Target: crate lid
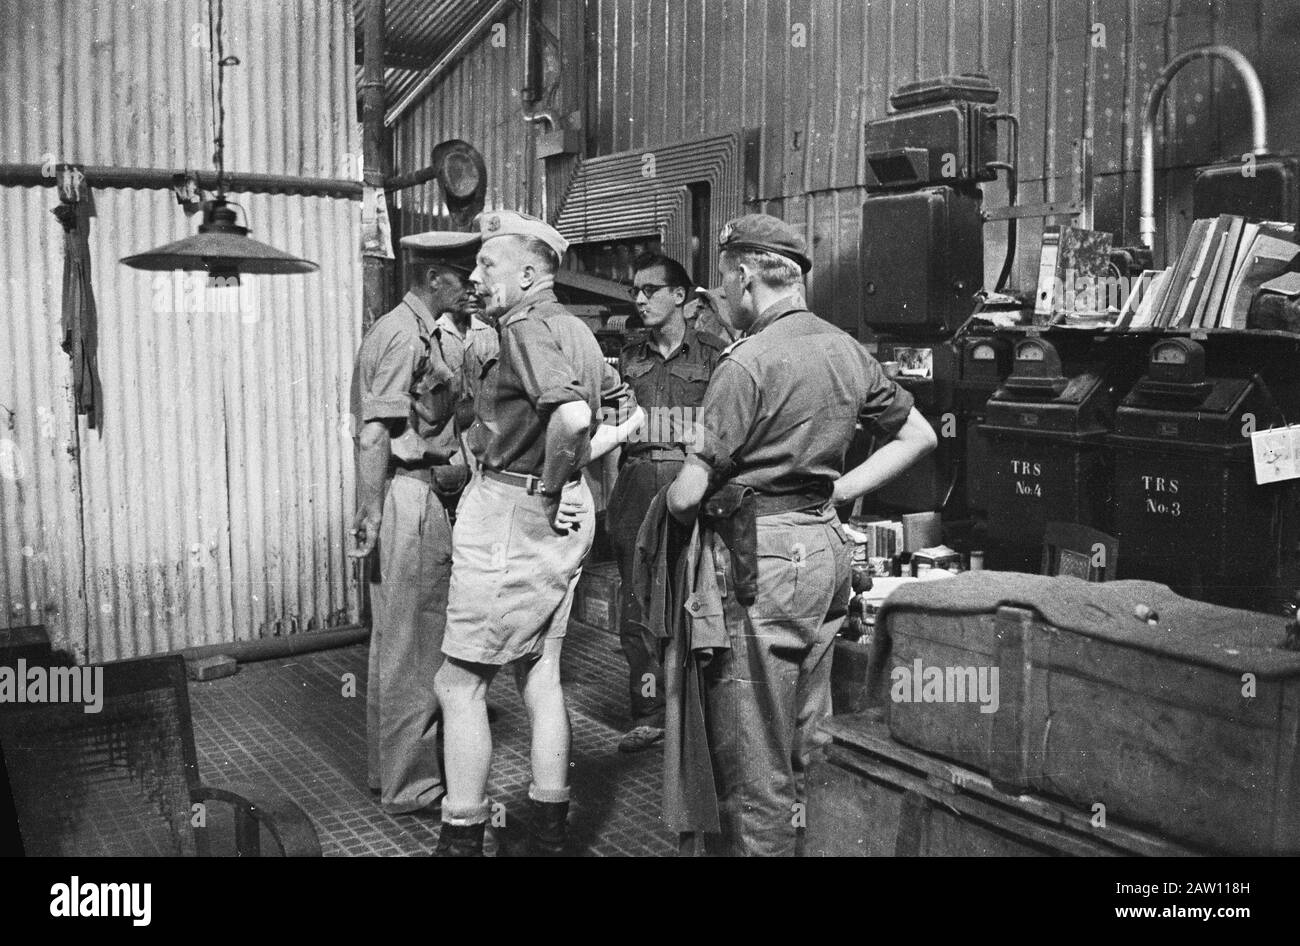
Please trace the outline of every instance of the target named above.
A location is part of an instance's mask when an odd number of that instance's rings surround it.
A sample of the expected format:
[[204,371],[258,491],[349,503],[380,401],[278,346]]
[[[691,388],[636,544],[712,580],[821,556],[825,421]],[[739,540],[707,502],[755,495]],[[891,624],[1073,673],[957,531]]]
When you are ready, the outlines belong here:
[[[886,601],[876,626],[887,630],[889,614],[903,610],[963,614],[990,613],[1003,606],[1030,608],[1056,628],[1236,674],[1252,672],[1262,679],[1300,679],[1300,653],[1277,647],[1285,634],[1285,617],[1218,606],[1179,596],[1165,585],[1136,579],[1093,584],[1074,577],[1050,577],[1010,572],[980,571],[962,573],[945,582],[900,587]],[[1134,616],[1137,605],[1145,605],[1160,616],[1154,626]],[[881,642],[886,636],[878,631],[877,638]]]

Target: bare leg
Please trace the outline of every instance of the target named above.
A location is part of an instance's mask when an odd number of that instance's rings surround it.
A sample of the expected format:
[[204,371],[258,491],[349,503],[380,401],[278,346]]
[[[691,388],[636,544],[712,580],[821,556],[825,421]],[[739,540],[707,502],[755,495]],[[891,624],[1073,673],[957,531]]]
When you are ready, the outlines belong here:
[[560,658],[563,638],[550,638],[545,641],[543,655],[532,663],[521,663],[516,666],[516,680],[529,715],[532,733],[531,758],[533,786],[544,791],[563,790],[568,783],[570,728],[563,692],[560,683]]
[[450,658],[444,661],[435,678],[435,688],[443,714],[446,794],[444,812],[469,812],[485,806],[492,751],[492,743],[486,703],[487,690],[498,668],[494,666],[464,663]]

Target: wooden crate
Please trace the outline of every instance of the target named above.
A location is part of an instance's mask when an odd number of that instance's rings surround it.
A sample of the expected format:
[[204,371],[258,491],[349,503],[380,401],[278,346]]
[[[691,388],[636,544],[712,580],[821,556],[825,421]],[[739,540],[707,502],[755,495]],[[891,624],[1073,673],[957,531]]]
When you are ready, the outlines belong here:
[[995,787],[987,776],[902,745],[891,739],[886,725],[872,714],[832,717],[822,726],[835,740],[808,771],[808,821],[806,851],[810,856],[1185,856],[1201,853],[1108,818],[1104,827],[1096,825],[1093,812],[1039,796],[1008,794]]
[[617,564],[612,561],[585,565],[577,585],[571,616],[571,620],[587,627],[618,634],[621,612],[619,599],[620,579]]
[[895,668],[991,666],[999,669],[998,711],[984,714],[977,702],[896,702],[887,698],[890,734],[903,743],[950,759],[986,774],[1002,788],[1057,796],[1082,806],[1103,805],[1110,815],[1221,854],[1300,854],[1300,674],[1289,657],[1248,641],[1281,638],[1281,618],[1276,633],[1247,632],[1226,623],[1218,655],[1196,662],[1181,653],[1191,633],[1179,625],[1162,630],[1164,637],[1125,640],[1062,630],[1025,608],[1003,607],[991,612],[971,614],[909,610],[889,614],[890,656],[879,677],[887,681]]

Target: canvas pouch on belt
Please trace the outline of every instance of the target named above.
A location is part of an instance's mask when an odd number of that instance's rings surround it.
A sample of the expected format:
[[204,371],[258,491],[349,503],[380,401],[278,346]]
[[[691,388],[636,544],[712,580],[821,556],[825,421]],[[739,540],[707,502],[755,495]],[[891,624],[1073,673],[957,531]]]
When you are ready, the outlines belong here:
[[704,502],[704,516],[709,527],[721,538],[731,553],[732,569],[736,598],[742,605],[749,607],[757,600],[758,582],[756,503],[754,489],[737,484],[728,484],[709,496]]

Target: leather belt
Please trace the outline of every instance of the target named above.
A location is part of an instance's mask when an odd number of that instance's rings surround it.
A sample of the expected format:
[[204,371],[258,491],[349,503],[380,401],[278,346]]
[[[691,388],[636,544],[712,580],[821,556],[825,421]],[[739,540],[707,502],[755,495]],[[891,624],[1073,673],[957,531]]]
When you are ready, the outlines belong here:
[[773,495],[755,493],[755,516],[760,517],[795,511],[820,512],[830,502],[828,496],[804,493]]
[[684,450],[677,448],[664,449],[660,448],[651,448],[628,455],[627,462],[642,460],[647,460],[659,462],[684,462],[686,458]]
[[405,476],[417,479],[427,484],[432,484],[432,463],[406,463],[393,460],[393,476]]
[[[541,491],[542,483],[542,478],[534,475],[484,469],[481,474],[486,478],[525,489],[528,495],[533,495]],[[577,482],[581,475],[569,479],[568,483]]]

